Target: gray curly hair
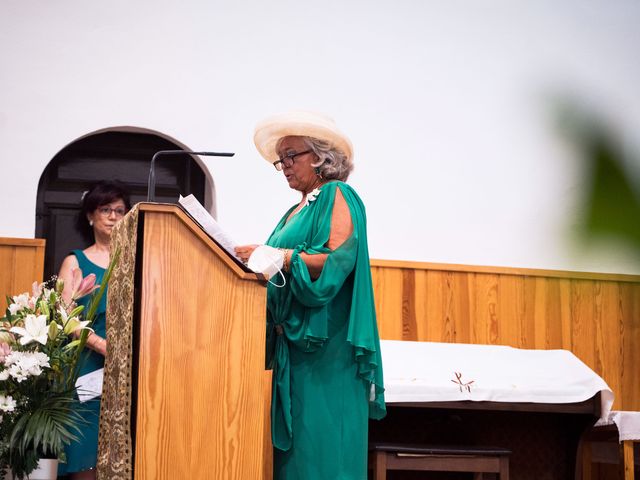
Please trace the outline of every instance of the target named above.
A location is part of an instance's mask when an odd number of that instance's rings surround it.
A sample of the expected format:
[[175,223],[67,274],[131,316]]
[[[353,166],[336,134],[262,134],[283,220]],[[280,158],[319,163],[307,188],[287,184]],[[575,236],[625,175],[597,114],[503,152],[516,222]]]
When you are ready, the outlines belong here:
[[335,148],[327,141],[305,136],[302,138],[305,144],[319,159],[316,163],[312,163],[312,166],[319,168],[319,175],[326,180],[335,180],[346,181],[354,166],[352,161],[341,151]]

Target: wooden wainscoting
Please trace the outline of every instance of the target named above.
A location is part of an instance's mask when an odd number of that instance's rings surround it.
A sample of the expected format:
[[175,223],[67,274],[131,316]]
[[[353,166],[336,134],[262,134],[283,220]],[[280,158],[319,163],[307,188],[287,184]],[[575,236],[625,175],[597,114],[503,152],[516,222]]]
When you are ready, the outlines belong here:
[[371,262],[380,336],[384,339],[508,345],[521,348],[569,350],[604,378],[615,394],[615,410],[640,410],[640,390],[637,380],[640,369],[640,276],[492,267],[485,267],[376,260]]
[[0,313],[2,317],[6,308],[6,295],[16,295],[30,290],[34,281],[42,282],[43,278],[45,239],[38,239],[0,238]]

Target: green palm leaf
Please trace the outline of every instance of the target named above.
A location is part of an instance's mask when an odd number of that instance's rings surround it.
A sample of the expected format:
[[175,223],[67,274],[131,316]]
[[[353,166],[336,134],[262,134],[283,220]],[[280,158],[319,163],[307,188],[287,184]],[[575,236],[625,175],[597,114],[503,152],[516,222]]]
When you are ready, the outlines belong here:
[[10,453],[25,455],[26,451],[33,450],[40,454],[58,456],[64,449],[65,445],[78,439],[77,435],[82,435],[79,425],[85,422],[77,407],[77,402],[70,393],[66,393],[47,398],[40,405],[24,415],[16,422],[9,441]]

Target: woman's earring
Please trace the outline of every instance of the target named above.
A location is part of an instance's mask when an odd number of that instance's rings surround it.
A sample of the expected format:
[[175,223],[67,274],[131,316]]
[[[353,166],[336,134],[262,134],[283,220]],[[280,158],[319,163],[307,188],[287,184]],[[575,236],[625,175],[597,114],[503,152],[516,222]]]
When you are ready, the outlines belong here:
[[89,220],[89,225],[92,226],[93,226],[93,221],[91,220]]
[[320,167],[315,167],[315,172],[316,176],[319,176],[317,177],[322,178],[322,173],[321,175]]

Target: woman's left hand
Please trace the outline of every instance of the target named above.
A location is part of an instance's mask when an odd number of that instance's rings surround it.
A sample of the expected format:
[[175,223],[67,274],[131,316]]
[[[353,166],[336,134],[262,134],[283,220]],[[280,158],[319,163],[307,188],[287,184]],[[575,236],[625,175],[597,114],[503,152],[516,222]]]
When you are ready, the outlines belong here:
[[248,245],[238,246],[234,249],[237,256],[240,260],[246,264],[249,258],[253,252],[259,245],[255,244]]

